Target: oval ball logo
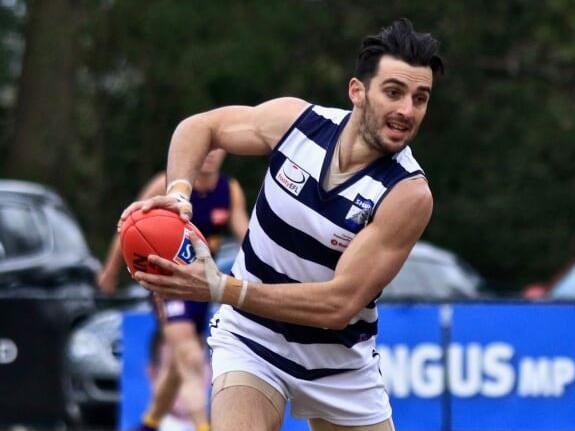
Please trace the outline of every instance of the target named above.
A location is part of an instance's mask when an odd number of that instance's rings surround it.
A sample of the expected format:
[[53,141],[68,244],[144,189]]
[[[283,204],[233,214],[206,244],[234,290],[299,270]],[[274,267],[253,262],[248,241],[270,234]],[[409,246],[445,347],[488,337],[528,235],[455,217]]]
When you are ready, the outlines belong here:
[[298,196],[309,178],[310,175],[295,163],[288,159],[286,159],[276,174],[275,179],[281,186],[294,195]]
[[300,184],[305,181],[306,177],[302,170],[296,165],[292,163],[287,163],[289,164],[284,164],[283,169],[284,174],[287,178],[295,183]]
[[184,229],[182,241],[175,256],[174,255],[173,261],[185,265],[192,263],[196,258],[195,252],[190,238],[190,233],[188,229]]

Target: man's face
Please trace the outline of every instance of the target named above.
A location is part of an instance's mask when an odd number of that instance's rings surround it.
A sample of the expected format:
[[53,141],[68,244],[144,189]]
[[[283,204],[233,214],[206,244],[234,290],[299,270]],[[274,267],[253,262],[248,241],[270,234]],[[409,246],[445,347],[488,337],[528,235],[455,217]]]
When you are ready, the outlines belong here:
[[433,79],[432,68],[419,66],[412,66],[391,56],[383,56],[380,61],[378,69],[365,92],[360,128],[361,136],[370,147],[386,154],[393,154],[402,150],[416,135],[427,110]]

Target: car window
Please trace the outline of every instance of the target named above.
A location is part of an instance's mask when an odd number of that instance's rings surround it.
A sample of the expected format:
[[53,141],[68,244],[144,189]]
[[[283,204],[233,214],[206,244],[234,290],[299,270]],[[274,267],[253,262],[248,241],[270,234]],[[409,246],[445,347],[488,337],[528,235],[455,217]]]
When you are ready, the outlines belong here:
[[408,259],[397,275],[385,288],[382,295],[383,298],[400,297],[405,297],[422,296],[422,292],[425,292],[426,286],[422,284],[422,278],[419,273],[418,266],[412,259]]
[[425,276],[428,286],[428,293],[434,297],[439,298],[450,298],[473,297],[478,295],[477,288],[480,280],[464,267],[455,260],[451,262],[421,262],[421,269]]
[[88,249],[82,232],[75,219],[71,216],[67,210],[61,207],[56,207],[48,206],[46,209],[46,215],[51,226],[53,226],[54,236],[54,250],[59,253],[66,253],[70,252],[77,253],[87,253]]
[[480,276],[466,263],[453,257],[446,256],[446,252],[437,248],[432,248],[427,243],[423,246],[417,245],[414,249],[397,275],[382,292],[381,299],[398,298],[441,300],[455,298],[469,298],[479,296],[478,288],[481,281]]
[[45,243],[43,239],[38,216],[32,207],[23,204],[15,203],[3,202],[0,208],[0,260],[23,257],[40,253],[44,249]]

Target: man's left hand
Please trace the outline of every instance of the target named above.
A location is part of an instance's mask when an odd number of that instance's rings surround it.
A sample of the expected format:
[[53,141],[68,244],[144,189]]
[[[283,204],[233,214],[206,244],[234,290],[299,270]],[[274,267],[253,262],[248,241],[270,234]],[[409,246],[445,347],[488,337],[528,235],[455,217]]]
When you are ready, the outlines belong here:
[[175,263],[156,255],[150,255],[147,260],[153,265],[172,275],[160,275],[147,273],[139,271],[134,274],[134,278],[146,289],[159,295],[163,298],[189,300],[204,302],[210,301],[210,291],[208,283],[205,277],[204,263],[199,259],[188,265],[179,265]]

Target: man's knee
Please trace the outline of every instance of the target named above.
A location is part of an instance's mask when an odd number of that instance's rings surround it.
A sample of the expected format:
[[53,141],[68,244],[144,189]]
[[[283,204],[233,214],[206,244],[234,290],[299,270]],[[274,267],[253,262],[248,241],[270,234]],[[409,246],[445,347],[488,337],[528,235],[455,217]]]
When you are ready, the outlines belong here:
[[204,352],[202,347],[194,340],[187,340],[177,344],[174,349],[175,358],[178,364],[186,369],[194,370],[198,371],[203,369],[204,365]]

